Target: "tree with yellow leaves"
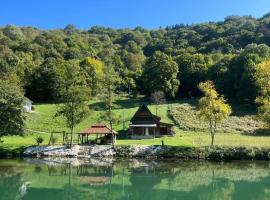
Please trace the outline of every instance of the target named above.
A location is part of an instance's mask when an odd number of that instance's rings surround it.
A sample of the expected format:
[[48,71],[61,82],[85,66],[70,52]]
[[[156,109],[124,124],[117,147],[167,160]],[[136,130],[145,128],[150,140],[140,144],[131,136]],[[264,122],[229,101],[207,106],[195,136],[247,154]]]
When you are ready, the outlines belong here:
[[222,123],[231,113],[231,108],[229,104],[227,104],[223,97],[218,94],[212,81],[207,81],[203,83],[200,83],[198,87],[202,91],[204,95],[199,101],[199,116],[205,119],[209,124],[210,131],[211,137],[211,146],[212,146],[214,142],[214,138],[217,130],[217,125],[218,123]]
[[101,88],[101,84],[104,74],[104,68],[103,64],[100,60],[93,58],[88,57],[84,59],[80,64],[81,71],[86,80],[87,85],[91,90],[91,92],[93,96],[97,95]]
[[265,122],[268,127],[270,127],[270,60],[266,60],[256,66],[254,78],[255,78],[256,85],[258,86],[259,90],[259,95],[256,99],[256,101],[259,105],[258,110],[258,115],[260,119]]

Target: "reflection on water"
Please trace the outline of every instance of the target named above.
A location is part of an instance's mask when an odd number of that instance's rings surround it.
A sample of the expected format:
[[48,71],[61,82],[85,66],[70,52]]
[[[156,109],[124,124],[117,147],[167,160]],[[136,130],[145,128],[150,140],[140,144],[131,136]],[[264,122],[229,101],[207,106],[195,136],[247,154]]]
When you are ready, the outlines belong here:
[[123,199],[145,199],[150,200],[169,199],[167,200],[180,199],[220,200],[227,199],[270,199],[270,176],[269,171],[270,167],[269,162],[241,162],[215,163],[195,161],[174,161],[162,160],[158,161],[136,160],[120,160],[122,161],[91,159],[92,160],[61,159],[57,160],[45,159],[41,160],[35,159],[29,159],[25,160],[0,160],[0,200],[29,199],[36,200],[51,199],[63,200],[74,199],[102,199],[106,200]]

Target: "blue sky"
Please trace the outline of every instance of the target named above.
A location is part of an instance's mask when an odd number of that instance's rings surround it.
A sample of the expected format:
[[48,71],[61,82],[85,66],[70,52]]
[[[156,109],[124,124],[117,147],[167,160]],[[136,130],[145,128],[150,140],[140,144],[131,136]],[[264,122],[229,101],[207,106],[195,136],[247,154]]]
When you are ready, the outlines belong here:
[[137,26],[142,26],[146,28],[159,28],[157,27],[183,23],[188,24],[211,21],[219,21],[230,15],[251,15],[255,17],[260,17],[270,11],[270,0],[1,0],[0,25],[12,24],[20,26],[33,26],[45,29],[62,28],[69,24],[73,24],[80,28],[87,29],[94,25],[99,25],[117,28],[124,28],[128,27],[133,28]]

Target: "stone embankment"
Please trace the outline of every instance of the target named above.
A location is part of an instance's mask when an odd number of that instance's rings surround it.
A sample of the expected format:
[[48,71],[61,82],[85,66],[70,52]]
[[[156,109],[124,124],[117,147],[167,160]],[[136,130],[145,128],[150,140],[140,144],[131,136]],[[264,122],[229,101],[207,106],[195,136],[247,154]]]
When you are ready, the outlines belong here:
[[71,148],[64,146],[36,146],[27,148],[24,152],[22,156],[31,157],[63,157],[86,158],[112,157],[115,158],[165,158],[188,159],[215,160],[270,160],[270,149],[251,147],[253,148],[237,147],[219,147],[215,146],[213,147],[182,147],[160,146],[117,146],[113,147],[108,145],[86,146],[80,145],[76,145]]
[[66,146],[35,146],[27,148],[23,153],[23,156],[38,157],[74,157],[81,158],[100,157],[113,157],[115,156],[115,152],[114,148],[111,147],[113,146],[106,145],[90,146],[80,145],[76,145],[71,148],[70,148]]

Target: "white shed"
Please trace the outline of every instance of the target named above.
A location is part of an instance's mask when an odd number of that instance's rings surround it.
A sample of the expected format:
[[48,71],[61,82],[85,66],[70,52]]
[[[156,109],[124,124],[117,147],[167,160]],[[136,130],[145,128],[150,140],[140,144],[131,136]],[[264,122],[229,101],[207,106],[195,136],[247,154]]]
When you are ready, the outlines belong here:
[[24,108],[26,112],[31,112],[32,110],[32,103],[33,103],[29,98],[25,97],[24,100],[23,108]]

